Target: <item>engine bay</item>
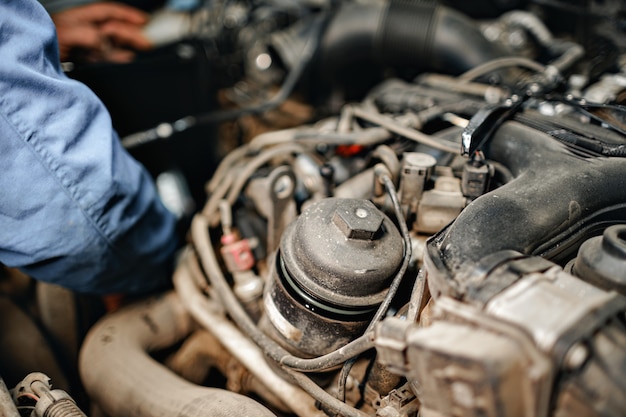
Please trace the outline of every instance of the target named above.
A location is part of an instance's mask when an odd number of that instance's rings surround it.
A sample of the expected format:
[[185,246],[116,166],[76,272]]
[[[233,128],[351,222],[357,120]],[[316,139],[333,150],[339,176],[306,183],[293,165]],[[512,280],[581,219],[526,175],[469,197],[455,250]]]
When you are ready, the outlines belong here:
[[[43,366],[18,384],[1,406],[16,403],[20,415],[71,415],[62,406],[71,396],[90,416],[180,416],[509,417],[622,416],[626,406],[626,6],[621,1],[487,0],[476,2],[447,1],[209,0],[193,13],[156,15],[149,30],[162,35],[162,27],[175,28],[162,45],[179,56],[210,63],[210,86],[191,85],[195,94],[217,93],[203,104],[138,123],[118,120],[124,146],[153,171],[166,205],[178,214],[188,243],[181,249],[169,292],[133,301],[87,325],[85,309],[75,305],[73,295],[54,288],[27,290],[23,279],[4,280],[2,300],[30,298],[35,325],[11,307],[2,307],[5,325],[51,351],[36,364]],[[4,343],[3,356],[13,362],[23,342]],[[68,67],[67,71],[89,84],[90,68]],[[57,392],[44,407],[41,393]],[[163,146],[185,149],[163,156]],[[175,171],[174,188],[165,180]]]

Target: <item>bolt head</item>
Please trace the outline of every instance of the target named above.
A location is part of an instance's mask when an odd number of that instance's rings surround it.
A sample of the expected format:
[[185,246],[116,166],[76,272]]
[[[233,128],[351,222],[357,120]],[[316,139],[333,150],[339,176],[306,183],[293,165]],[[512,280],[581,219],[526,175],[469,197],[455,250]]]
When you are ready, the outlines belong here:
[[384,218],[383,214],[369,200],[361,200],[351,204],[339,204],[335,210],[332,221],[344,234],[348,239],[365,240],[374,240],[377,234],[381,229]]

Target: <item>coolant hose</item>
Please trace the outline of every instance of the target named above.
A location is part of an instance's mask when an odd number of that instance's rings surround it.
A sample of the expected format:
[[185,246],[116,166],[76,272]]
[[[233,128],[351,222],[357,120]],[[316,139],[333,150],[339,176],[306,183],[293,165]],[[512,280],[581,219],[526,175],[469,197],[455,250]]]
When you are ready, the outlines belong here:
[[79,364],[81,377],[90,398],[100,405],[107,415],[119,417],[238,417],[242,416],[257,417],[275,416],[263,406],[249,398],[229,391],[195,385],[177,376],[150,357],[148,352],[172,346],[190,332],[192,322],[176,293],[169,293],[162,296],[135,304],[105,317],[92,328],[87,336],[80,353]]
[[626,223],[626,160],[622,158],[588,157],[577,156],[563,145],[546,134],[516,122],[507,122],[498,130],[485,150],[485,158],[500,162],[510,170],[515,179],[505,185],[478,198],[463,210],[453,223],[428,241],[425,256],[425,263],[431,291],[435,297],[439,294],[459,296],[477,270],[486,266],[480,262],[498,253],[541,256],[555,262],[563,262],[572,257],[582,241],[598,233],[611,224]]
[[505,52],[501,47],[488,41],[483,35],[475,22],[464,15],[449,8],[427,0],[393,0],[385,2],[346,2],[331,19],[324,33],[320,47],[318,66],[320,74],[336,74],[348,69],[353,69],[354,65],[381,64],[399,67],[453,74],[458,74],[487,61],[504,56]]

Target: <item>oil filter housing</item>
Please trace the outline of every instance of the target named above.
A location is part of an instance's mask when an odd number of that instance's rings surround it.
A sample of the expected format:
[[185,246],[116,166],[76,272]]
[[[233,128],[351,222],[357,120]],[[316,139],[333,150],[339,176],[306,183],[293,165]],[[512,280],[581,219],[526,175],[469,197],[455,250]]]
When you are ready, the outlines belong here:
[[390,219],[368,200],[328,198],[317,202],[308,207],[298,219],[290,225],[283,235],[276,258],[271,282],[264,295],[264,301],[266,313],[264,327],[267,332],[289,350],[300,355],[322,355],[339,348],[361,334],[377,307],[385,297],[389,283],[400,266],[403,256],[403,242],[399,232]]

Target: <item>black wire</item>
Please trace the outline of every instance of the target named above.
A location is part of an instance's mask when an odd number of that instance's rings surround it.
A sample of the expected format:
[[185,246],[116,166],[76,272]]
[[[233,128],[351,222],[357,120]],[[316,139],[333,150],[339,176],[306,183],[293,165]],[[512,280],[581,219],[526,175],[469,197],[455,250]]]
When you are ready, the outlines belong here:
[[313,57],[319,44],[320,34],[326,20],[327,14],[322,13],[313,20],[309,37],[303,48],[297,63],[288,73],[279,91],[268,100],[260,104],[237,109],[214,111],[193,116],[187,116],[170,123],[162,123],[155,127],[126,136],[121,141],[123,146],[128,149],[132,148],[161,139],[168,139],[175,133],[179,133],[194,126],[220,123],[247,115],[264,113],[281,105],[291,94]]
[[[382,180],[386,190],[392,202],[396,218],[403,238],[404,246],[404,255],[402,264],[391,283],[386,296],[366,329],[365,333],[372,331],[374,327],[386,314],[407,271],[412,251],[410,236],[394,184],[390,176],[386,174],[382,174],[380,179]],[[358,357],[359,356],[355,356],[345,362],[342,368],[338,379],[337,392],[337,398],[345,402],[346,396],[346,385],[348,376]]]
[[555,121],[545,121],[531,116],[527,116],[522,113],[515,116],[515,119],[529,126],[542,131],[550,135],[556,139],[564,143],[577,154],[584,157],[596,156],[619,157],[626,157],[626,130],[595,114],[587,109],[611,110],[626,113],[626,106],[620,105],[589,102],[581,98],[563,97],[549,97],[547,98],[572,106],[576,111],[600,123],[608,129],[617,133],[625,138],[623,143],[612,143],[598,138],[597,135],[590,136],[589,132],[581,134],[565,126],[561,126]]
[[549,7],[570,13],[574,14],[583,15],[592,15],[598,17],[606,17],[606,11],[594,11],[590,8],[587,7],[574,5],[569,2],[566,2],[558,0],[532,0],[532,2],[541,6]]
[[600,109],[611,110],[626,113],[626,106],[621,105],[600,103],[589,102],[583,99],[564,97],[559,100],[570,105],[583,114],[605,125],[609,128],[625,136],[626,136],[626,130],[608,121],[589,111],[588,109]]

